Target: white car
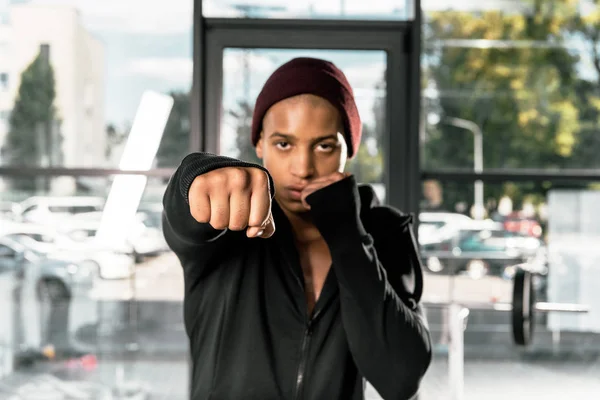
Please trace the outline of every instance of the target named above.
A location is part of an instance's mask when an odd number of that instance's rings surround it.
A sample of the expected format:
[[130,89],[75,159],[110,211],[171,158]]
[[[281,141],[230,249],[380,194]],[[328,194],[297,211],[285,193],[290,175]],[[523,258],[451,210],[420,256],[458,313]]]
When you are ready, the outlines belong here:
[[475,220],[467,216],[459,213],[441,212],[423,212],[419,214],[419,229],[418,227],[419,244],[423,245],[443,240],[440,236],[456,227],[458,229],[467,222],[467,224]]
[[66,232],[47,226],[30,224],[16,223],[0,228],[0,235],[13,238],[26,237],[32,241],[26,244],[34,248],[39,252],[55,258],[67,260],[86,265],[90,270],[97,271],[97,275],[104,279],[126,279],[133,275],[135,266],[132,254],[124,249],[111,249],[103,248],[90,241],[77,241]]
[[18,213],[17,217],[19,221],[40,224],[56,225],[61,223],[64,219],[78,214],[101,211],[104,207],[105,199],[99,197],[83,196],[34,196],[25,200],[18,205]]
[[17,218],[18,211],[20,208],[18,204],[13,202],[0,201],[0,220],[4,220],[13,221]]
[[[154,226],[155,223],[149,215],[144,212],[137,212],[135,222],[129,227],[128,238],[128,243],[131,247],[137,262],[141,262],[144,257],[156,256],[169,250],[161,229]],[[80,224],[84,224],[89,229],[95,230],[89,234],[95,237],[95,232],[99,227],[102,216],[102,212],[94,212],[92,213],[86,213],[74,216],[71,219],[75,225]]]

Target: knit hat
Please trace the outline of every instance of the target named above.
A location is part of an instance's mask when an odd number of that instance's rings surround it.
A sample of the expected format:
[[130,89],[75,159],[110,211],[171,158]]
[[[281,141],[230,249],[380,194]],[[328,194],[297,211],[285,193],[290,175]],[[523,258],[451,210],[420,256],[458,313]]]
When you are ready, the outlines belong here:
[[252,125],[252,142],[255,147],[259,140],[264,116],[271,107],[278,102],[291,97],[302,94],[312,94],[327,100],[340,111],[344,128],[344,133],[348,146],[348,157],[350,158],[354,156],[359,146],[362,132],[362,124],[355,102],[352,88],[341,70],[332,63],[324,60],[304,57],[305,58],[295,58],[279,67],[267,80],[257,99],[254,110]]

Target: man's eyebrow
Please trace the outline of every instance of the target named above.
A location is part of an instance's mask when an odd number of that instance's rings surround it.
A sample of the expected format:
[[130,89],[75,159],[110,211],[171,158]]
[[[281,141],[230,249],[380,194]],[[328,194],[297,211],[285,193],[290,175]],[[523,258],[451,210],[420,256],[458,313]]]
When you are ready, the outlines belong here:
[[314,139],[313,138],[313,142],[318,142],[331,139],[336,140],[338,139],[338,135],[336,134],[329,134],[331,135],[326,135],[318,137]]
[[279,132],[274,132],[269,135],[270,138],[275,137],[279,137],[288,140],[290,140],[296,138],[292,135]]
[[[284,139],[288,141],[292,141],[297,139],[296,135],[282,133],[280,132],[274,132],[268,136],[272,138],[276,137]],[[335,134],[328,134],[330,135],[325,135],[317,137],[311,140],[311,142],[315,143],[320,142],[326,140],[337,140],[339,135]]]

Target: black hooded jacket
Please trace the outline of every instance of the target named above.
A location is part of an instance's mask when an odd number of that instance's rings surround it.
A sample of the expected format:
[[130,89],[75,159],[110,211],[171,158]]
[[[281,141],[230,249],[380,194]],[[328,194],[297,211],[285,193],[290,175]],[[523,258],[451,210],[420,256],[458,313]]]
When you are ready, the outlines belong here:
[[170,181],[164,196],[164,235],[183,266],[185,282],[184,316],[193,362],[191,399],[196,400],[352,400],[364,398],[364,380],[369,381],[385,400],[408,400],[415,394],[431,360],[431,347],[429,333],[421,310],[399,279],[389,277],[411,272],[409,253],[415,251],[414,243],[403,239],[408,217],[391,208],[378,205],[373,190],[367,186],[358,188],[353,177],[346,178],[312,194],[307,198],[313,218],[331,252],[332,266],[311,317],[307,312],[303,275],[289,222],[274,200],[272,208],[277,232],[269,239],[247,239],[245,232],[217,231],[207,224],[199,224],[192,218],[187,201],[189,187],[196,176],[218,168],[232,166],[264,168],[230,158],[203,153],[193,153],[186,157]]

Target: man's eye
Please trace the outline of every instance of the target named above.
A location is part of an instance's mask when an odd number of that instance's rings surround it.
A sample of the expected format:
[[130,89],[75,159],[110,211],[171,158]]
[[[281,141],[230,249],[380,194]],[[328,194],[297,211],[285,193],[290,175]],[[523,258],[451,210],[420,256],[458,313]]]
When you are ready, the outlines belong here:
[[289,143],[285,142],[281,141],[283,142],[277,142],[275,143],[276,147],[281,149],[285,149],[289,147]]
[[333,150],[335,146],[333,144],[327,143],[323,143],[318,145],[319,150],[324,151],[331,151]]

